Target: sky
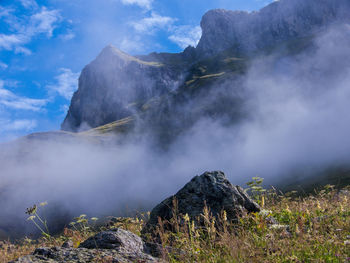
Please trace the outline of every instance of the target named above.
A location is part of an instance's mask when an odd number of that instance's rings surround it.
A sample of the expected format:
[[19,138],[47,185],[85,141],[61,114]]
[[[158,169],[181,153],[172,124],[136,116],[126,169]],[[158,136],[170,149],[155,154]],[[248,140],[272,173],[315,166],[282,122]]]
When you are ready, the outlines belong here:
[[124,0],[0,0],[0,142],[7,141],[29,133],[53,130],[58,130],[67,112],[72,95],[78,89],[78,79],[81,71],[87,64],[93,60],[106,45],[111,44],[124,51],[133,55],[154,52],[180,52],[189,45],[195,46],[201,37],[200,21],[203,14],[210,9],[219,8],[251,11],[258,10],[273,0]]

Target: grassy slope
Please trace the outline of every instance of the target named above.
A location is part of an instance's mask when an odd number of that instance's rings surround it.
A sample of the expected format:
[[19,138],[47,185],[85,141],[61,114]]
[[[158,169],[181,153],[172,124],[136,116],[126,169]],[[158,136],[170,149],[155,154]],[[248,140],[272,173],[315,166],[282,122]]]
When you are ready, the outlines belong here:
[[[328,187],[316,194],[302,198],[298,197],[292,197],[292,193],[284,195],[280,195],[271,190],[264,195],[264,208],[266,212],[258,214],[243,215],[238,224],[233,225],[226,221],[224,214],[215,222],[213,217],[204,210],[203,215],[207,224],[201,228],[196,227],[184,215],[179,215],[177,220],[172,221],[174,228],[179,230],[175,233],[171,233],[158,230],[165,246],[169,245],[178,249],[171,252],[164,250],[162,257],[169,262],[284,262],[350,262],[350,187],[339,192]],[[68,239],[72,240],[77,247],[81,242],[101,229],[90,229],[82,231],[77,228],[65,229],[61,235],[49,240],[44,238],[36,241],[26,239],[14,244],[7,242],[0,243],[0,262],[7,262],[23,255],[31,253],[36,247],[45,246],[58,246]],[[143,215],[138,218],[120,218],[108,227],[121,227],[139,235],[145,221],[141,218],[148,217]],[[271,228],[267,223],[270,214],[281,223],[281,228]],[[106,259],[98,258],[95,262],[111,262]],[[180,225],[175,222],[180,220],[184,221],[185,225]],[[282,225],[288,225],[288,232]],[[259,200],[263,200],[260,195]]]
[[[267,199],[266,208],[272,210],[275,217],[280,219],[280,223],[288,223],[291,227],[292,236],[276,230],[268,229],[261,216],[245,216],[238,229],[237,236],[224,231],[218,232],[214,242],[209,236],[190,236],[187,230],[180,233],[176,236],[174,246],[180,247],[186,251],[184,258],[177,258],[168,254],[164,255],[167,259],[180,262],[184,261],[201,262],[319,262],[346,262],[350,249],[344,242],[350,234],[349,212],[349,196],[338,197],[334,191],[327,195],[321,194],[303,199],[290,200],[286,196],[279,199]],[[180,93],[190,94],[195,90],[205,87],[218,80],[224,80],[231,76],[244,73],[250,59],[248,58],[234,56],[229,52],[218,55],[217,57],[201,61],[192,66],[184,85],[178,89]],[[6,242],[0,245],[0,262],[6,262],[19,256],[30,253],[35,247],[47,245],[58,245],[68,238],[74,239],[77,244],[94,232],[69,231],[61,236],[49,241],[43,240],[37,242],[23,241],[15,245]],[[85,132],[73,135],[86,137],[105,136],[111,134],[127,132],[134,122],[136,118],[130,117],[107,124]],[[349,184],[349,173],[334,171],[323,175],[321,185],[331,182],[341,187]],[[296,54],[309,45],[311,39],[302,39],[302,40],[278,47],[288,54],[291,52]],[[154,98],[147,102],[143,103],[140,109],[142,113],[147,112],[150,108],[155,107],[168,98]],[[143,221],[136,222],[127,218],[122,224],[124,228],[130,229],[139,234]],[[311,193],[315,186],[314,182],[310,182],[308,186],[304,183],[303,190]],[[291,181],[289,189],[295,189],[296,183]],[[266,54],[273,51],[266,50]]]

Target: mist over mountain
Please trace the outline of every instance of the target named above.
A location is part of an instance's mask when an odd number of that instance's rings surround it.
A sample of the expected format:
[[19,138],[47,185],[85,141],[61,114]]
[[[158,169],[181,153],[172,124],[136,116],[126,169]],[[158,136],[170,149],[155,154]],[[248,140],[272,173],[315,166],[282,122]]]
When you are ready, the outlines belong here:
[[182,92],[181,88],[186,87],[188,82],[196,78],[229,71],[237,73],[243,73],[246,65],[257,53],[276,48],[280,45],[288,45],[290,41],[296,41],[289,46],[299,53],[305,46],[295,47],[299,45],[307,45],[307,39],[303,41],[303,38],[309,38],[333,25],[349,22],[350,4],[347,0],[332,1],[328,0],[289,1],[285,0],[275,2],[257,12],[251,12],[220,10],[211,10],[204,15],[201,22],[202,36],[196,48],[189,47],[181,54],[158,54],[154,53],[147,56],[132,57],[110,46],[106,47],[96,59],[83,70],[80,78],[78,91],[74,94],[68,114],[62,126],[63,130],[74,130],[93,128],[122,118],[140,111],[140,108],[150,100],[165,95],[171,91]]
[[249,53],[266,48],[275,46],[276,44],[293,39],[309,36],[333,24],[345,22],[349,21],[349,17],[350,3],[345,0],[338,0],[334,1],[324,0],[297,0],[293,1],[284,0],[280,1],[276,1],[257,12],[248,12],[224,10],[212,10],[204,15],[201,24],[203,35],[196,49],[200,57],[208,57],[229,49],[235,52],[242,52]]
[[147,62],[131,56],[123,52],[112,46],[107,46],[92,63],[85,67],[80,77],[79,82],[80,88],[74,95],[73,101],[65,121],[62,126],[63,129],[74,130],[82,125],[86,125],[85,129],[102,125],[128,116],[133,113],[131,104],[136,101],[163,95],[175,89],[182,76],[180,71],[165,66],[158,62]]
[[147,55],[131,56],[111,46],[104,48],[97,58],[83,69],[79,81],[79,89],[74,95],[67,115],[62,125],[62,131],[32,134],[3,146],[0,152],[0,164],[2,168],[2,182],[0,186],[0,238],[31,233],[24,219],[24,210],[35,203],[47,200],[53,206],[52,210],[60,214],[63,222],[80,213],[87,213],[93,216],[125,213],[137,209],[146,209],[166,197],[194,175],[207,170],[223,170],[234,184],[243,184],[257,174],[265,179],[268,184],[287,183],[291,177],[294,184],[312,178],[316,183],[331,171],[337,173],[336,182],[349,183],[350,151],[350,117],[349,113],[350,84],[350,3],[345,0],[281,0],[273,3],[259,11],[250,13],[237,11],[213,10],[204,15],[201,24],[203,35],[197,47],[188,47],[180,54],[154,53]]

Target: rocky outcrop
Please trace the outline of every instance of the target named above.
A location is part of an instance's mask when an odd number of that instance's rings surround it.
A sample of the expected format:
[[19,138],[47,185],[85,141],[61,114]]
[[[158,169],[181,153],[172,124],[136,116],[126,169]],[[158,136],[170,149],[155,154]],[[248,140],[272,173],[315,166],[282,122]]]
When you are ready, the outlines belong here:
[[[79,79],[79,89],[73,96],[69,110],[61,128],[67,131],[78,131],[97,127],[133,115],[142,115],[149,104],[149,99],[156,100],[161,96],[167,94],[169,98],[174,91],[179,92],[178,87],[186,87],[197,80],[206,80],[208,76],[214,76],[220,73],[224,73],[238,67],[237,63],[228,63],[238,56],[252,56],[255,52],[275,47],[288,41],[310,36],[332,24],[340,22],[350,22],[350,2],[346,0],[282,0],[274,2],[257,12],[230,11],[217,9],[207,12],[201,20],[202,36],[197,47],[188,47],[180,54],[152,53],[146,56],[133,57],[111,46],[107,46],[94,61],[84,68]],[[222,71],[207,72],[205,76],[198,75],[197,71],[201,74],[211,67],[206,65],[210,59],[214,60],[213,65],[220,64],[221,60],[226,62],[225,66],[215,68]],[[217,56],[224,53],[228,57],[217,58]],[[195,73],[191,79],[191,72]],[[215,82],[212,87],[218,86]]]
[[[150,215],[150,218],[143,230],[143,234],[151,233],[152,234],[158,223],[158,218],[168,222],[173,216],[175,208],[177,215],[188,215],[192,220],[196,219],[202,214],[205,207],[206,206],[213,216],[218,216],[223,210],[226,211],[228,221],[235,221],[245,212],[259,212],[261,208],[248,196],[240,186],[233,186],[228,180],[223,172],[216,171],[214,172],[207,172],[201,175],[195,177],[174,195],[164,200],[153,209]],[[176,209],[174,206],[174,199],[176,203]]]
[[203,17],[201,22],[202,32],[202,37],[196,49],[197,57],[209,57],[229,49],[236,53],[248,53],[270,47],[282,42],[297,38],[308,36],[332,24],[340,22],[350,22],[350,2],[346,0],[281,0],[274,2],[257,12],[251,12],[233,11],[218,9],[207,12]]
[[181,78],[179,71],[160,62],[154,61],[145,61],[127,54],[112,46],[106,46],[96,59],[84,68],[79,79],[79,86],[78,91],[74,93],[68,113],[61,127],[63,130],[72,131],[84,130],[95,127],[121,119],[131,115],[136,111],[150,98],[164,94],[176,88]]
[[147,263],[156,262],[162,262],[162,261],[153,257],[146,253],[145,246],[141,238],[132,233],[122,229],[115,229],[102,232],[90,238],[81,244],[79,248],[74,248],[66,242],[63,247],[41,248],[36,249],[32,255],[27,256],[20,258],[12,263],[37,263],[44,262],[61,263],[70,262],[74,263],[103,262],[127,263],[136,262],[143,262]]

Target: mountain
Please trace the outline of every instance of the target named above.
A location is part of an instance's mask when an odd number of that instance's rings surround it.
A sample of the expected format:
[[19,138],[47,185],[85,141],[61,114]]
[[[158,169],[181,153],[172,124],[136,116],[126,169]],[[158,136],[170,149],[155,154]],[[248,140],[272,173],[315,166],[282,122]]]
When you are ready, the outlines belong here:
[[[244,74],[246,67],[251,59],[264,52],[279,49],[283,46],[289,49],[286,55],[304,50],[311,42],[314,36],[333,25],[349,22],[350,4],[348,0],[283,0],[274,2],[257,12],[230,11],[218,9],[207,12],[201,20],[202,36],[196,48],[189,47],[179,54],[155,53],[142,56],[131,56],[112,46],[106,46],[94,61],[84,68],[79,79],[79,89],[74,95],[67,115],[62,125],[62,129],[68,131],[78,131],[90,129],[128,117],[143,114],[152,105],[163,102],[163,107],[155,111],[163,113],[169,111],[178,118],[182,114],[175,109],[186,107],[183,102],[188,99],[197,101],[192,103],[205,110],[190,108],[196,113],[213,115],[218,114],[218,110],[213,110],[208,103],[203,103],[209,98],[204,99],[192,94],[196,86],[208,93],[211,87],[219,85],[224,80],[232,81],[237,80],[237,75]],[[220,100],[212,103],[219,105],[233,104],[224,97],[224,102]],[[234,119],[243,112],[235,106],[233,111]],[[153,114],[148,114],[146,119],[150,120],[156,125]],[[239,104],[242,98],[234,96],[235,105]],[[156,116],[160,120],[169,119],[169,116]],[[194,117],[188,122],[193,122]]]
[[211,10],[204,15],[201,24],[203,35],[196,49],[200,57],[206,57],[211,56],[228,49],[232,49],[237,52],[243,52],[247,53],[269,47],[288,40],[308,36],[334,23],[349,21],[350,2],[346,0],[283,0],[274,2],[257,12],[249,12],[222,10]]
[[160,200],[188,179],[186,176],[206,170],[226,170],[236,182],[242,185],[257,174],[265,179],[268,184],[287,187],[294,190],[296,185],[302,185],[302,191],[314,190],[317,184],[349,185],[350,181],[350,118],[349,111],[350,85],[350,0],[278,0],[257,12],[212,10],[204,15],[201,24],[203,35],[197,47],[189,47],[179,54],[159,53],[131,56],[112,46],[105,47],[97,58],[84,68],[79,79],[79,87],[73,97],[61,131],[33,134],[0,146],[0,165],[2,169],[2,181],[0,187],[0,235],[30,234],[33,229],[25,227],[24,208],[45,200],[53,204],[53,218],[64,217],[61,222],[68,223],[73,214],[86,213],[93,215],[122,214],[126,207],[139,211],[150,206],[155,199]]
[[148,62],[129,55],[112,46],[106,46],[94,61],[84,68],[79,79],[79,90],[74,94],[68,114],[62,126],[66,130],[76,130],[79,126],[96,127],[129,116],[133,111],[135,101],[142,100],[164,94],[176,88],[175,84],[181,80],[181,71],[169,67],[159,62]]

